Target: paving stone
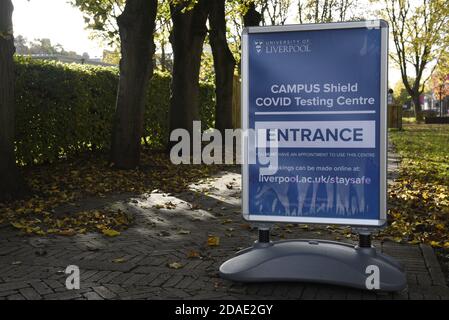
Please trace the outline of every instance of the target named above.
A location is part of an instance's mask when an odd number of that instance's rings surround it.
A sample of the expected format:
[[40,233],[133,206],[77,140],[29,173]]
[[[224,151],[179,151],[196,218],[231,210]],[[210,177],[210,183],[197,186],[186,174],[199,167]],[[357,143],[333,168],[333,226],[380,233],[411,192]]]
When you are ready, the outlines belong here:
[[424,261],[429,271],[430,277],[432,280],[433,284],[438,285],[446,285],[446,280],[434,252],[432,248],[428,245],[421,244],[420,247],[421,248],[424,259]]
[[152,286],[162,286],[171,276],[168,274],[159,274],[159,276],[154,279],[150,284]]
[[24,288],[29,286],[28,282],[26,281],[21,281],[19,282],[11,282],[0,284],[0,292],[4,291],[8,291],[13,290]]
[[393,299],[396,300],[408,300],[409,298],[408,292],[406,291],[402,292],[397,292],[393,293]]
[[10,290],[8,291],[1,291],[0,294],[0,298],[2,298],[12,295],[17,294],[17,291],[15,290]]
[[95,282],[99,281],[103,278],[112,273],[109,271],[101,271],[93,275],[87,279],[86,280],[90,282]]
[[[432,247],[388,242],[375,242],[376,247],[403,263],[407,271],[408,291],[391,294],[383,294],[321,284],[289,283],[251,284],[235,283],[218,278],[219,265],[231,257],[243,247],[248,247],[257,237],[257,230],[241,227],[246,225],[240,214],[240,176],[237,172],[223,172],[211,183],[192,185],[197,191],[173,195],[152,194],[148,197],[139,198],[139,204],[133,204],[132,208],[136,209],[134,226],[117,237],[108,238],[96,233],[91,233],[74,237],[35,237],[40,240],[45,240],[46,255],[41,257],[35,255],[36,247],[32,245],[34,238],[22,238],[12,229],[5,230],[0,239],[0,299],[156,299],[339,299],[449,299],[449,291]],[[81,290],[67,290],[65,286],[66,275],[62,272],[71,263],[81,267]],[[309,231],[293,227],[292,232],[283,234],[286,239],[317,237],[334,241],[333,233],[325,232],[317,233],[321,227],[315,227]],[[152,207],[159,201],[178,203],[182,201],[199,203],[203,208],[212,208],[212,210],[187,210],[186,204],[179,204],[176,210],[156,210]],[[220,246],[211,248],[206,246],[208,234],[220,236]],[[100,201],[126,208],[127,201],[118,203],[109,196]],[[181,262],[185,266],[180,269],[167,268],[167,262]],[[186,254],[190,251],[201,253],[202,259],[189,259]],[[190,235],[181,235],[177,233],[180,228],[191,231]],[[164,230],[170,233],[166,238],[155,234]],[[233,228],[232,237],[225,237],[228,228]],[[111,262],[118,258],[124,258],[124,263]],[[231,190],[226,187],[231,181],[235,187]],[[201,192],[203,188],[209,188],[207,195]],[[154,221],[157,225],[148,225],[148,221]],[[139,208],[141,202],[147,209]],[[222,224],[225,219],[232,222]],[[11,265],[20,260],[21,264]]]
[[126,291],[127,290],[119,285],[113,284],[105,284],[103,285],[111,291],[117,294],[119,294]]
[[183,276],[181,275],[174,275],[166,281],[163,285],[164,288],[167,288],[176,286],[183,278]]
[[164,288],[165,294],[166,294],[168,298],[177,299],[189,299],[190,297],[190,295],[184,291],[180,289],[176,288]]
[[[290,288],[284,285],[281,285],[277,284],[273,291],[273,296],[276,297],[287,297],[288,291],[289,293]],[[243,286],[239,288],[238,287],[237,292],[239,292],[244,291],[245,287]],[[237,288],[232,288],[232,292],[235,292],[233,291]]]
[[83,295],[88,300],[105,300],[102,297],[95,292],[88,292]]
[[94,275],[100,271],[96,270],[90,270],[84,271],[80,270],[80,282],[85,282],[89,280],[89,278],[93,276]]
[[409,292],[409,299],[412,300],[422,300],[424,299],[424,295],[423,294],[416,291],[412,291],[414,292]]
[[107,288],[103,286],[96,286],[98,287],[93,287],[93,290],[98,294],[105,299],[112,299],[117,296],[116,293],[115,293],[111,291]]
[[30,282],[30,285],[41,295],[49,294],[53,292],[49,286],[42,281],[34,281]]
[[130,286],[135,284],[139,284],[140,280],[141,280],[147,276],[144,274],[134,274],[124,282],[123,283],[124,286]]
[[68,291],[66,290],[67,291],[52,294],[46,295],[45,294],[44,299],[49,300],[71,300],[82,297],[80,293],[75,290]]
[[122,274],[116,277],[109,282],[116,284],[120,284],[120,285],[124,283],[127,279],[131,278],[134,274],[130,273],[122,273]]
[[20,294],[24,296],[26,300],[41,300],[42,298],[40,294],[35,290],[32,288],[24,288],[19,290]]
[[420,286],[431,286],[433,284],[431,279],[430,276],[425,274],[426,275],[417,275],[417,281]]
[[65,288],[65,285],[64,285],[60,282],[56,280],[52,279],[44,279],[44,282],[50,287],[54,290],[61,287]]
[[115,271],[113,272],[112,272],[106,276],[102,278],[99,282],[102,283],[107,283],[114,279],[115,278],[123,274],[122,272]]
[[362,298],[363,291],[354,289],[350,289],[347,293],[346,295],[346,299],[349,300],[361,300]]
[[25,300],[25,296],[24,298],[21,294],[14,294],[9,296],[8,295],[7,300]]
[[299,296],[295,297],[295,293],[291,291],[290,290],[289,295],[297,299],[311,300],[316,298],[317,293],[319,289],[316,286],[312,285],[307,285],[302,292],[303,293]]
[[196,279],[194,277],[184,276],[182,280],[175,285],[174,286],[174,287],[182,289],[188,288],[192,283],[196,281]]

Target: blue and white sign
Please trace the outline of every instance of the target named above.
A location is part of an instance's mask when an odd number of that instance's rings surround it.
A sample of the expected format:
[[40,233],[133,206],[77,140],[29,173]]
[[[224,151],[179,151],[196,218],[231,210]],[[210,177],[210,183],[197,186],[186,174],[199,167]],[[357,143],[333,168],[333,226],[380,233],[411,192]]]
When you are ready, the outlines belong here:
[[243,191],[243,215],[249,221],[276,222],[317,223],[370,226],[382,226],[386,220],[386,151],[387,53],[388,25],[381,20],[359,22],[263,27],[246,28],[242,38],[242,121],[244,129],[254,130],[255,134],[244,140]]

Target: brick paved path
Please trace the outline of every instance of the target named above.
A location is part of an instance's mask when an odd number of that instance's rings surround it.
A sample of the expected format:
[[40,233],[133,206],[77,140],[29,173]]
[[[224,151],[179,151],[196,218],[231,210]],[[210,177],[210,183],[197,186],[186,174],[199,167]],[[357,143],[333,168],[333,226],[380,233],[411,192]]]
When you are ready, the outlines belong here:
[[[77,204],[76,210],[110,206],[123,209],[135,215],[136,219],[134,226],[117,237],[110,238],[97,234],[89,234],[70,237],[22,237],[9,227],[0,227],[0,299],[234,299],[449,299],[449,292],[432,249],[427,246],[402,245],[390,242],[375,243],[380,249],[403,262],[407,268],[408,289],[400,293],[375,293],[327,285],[293,283],[240,284],[222,280],[218,276],[218,267],[239,249],[250,245],[257,238],[257,231],[242,220],[240,212],[240,174],[231,172],[223,172],[217,178],[192,187],[192,191],[174,196],[158,193],[131,198],[123,195],[106,199],[89,199]],[[273,239],[288,238],[307,238],[346,239],[344,234],[338,234],[327,228],[307,228],[290,225],[284,225],[273,228]],[[81,271],[81,288],[77,290],[66,290],[64,269],[71,264],[79,266]],[[215,247],[206,246],[208,235],[220,236],[220,245]],[[175,261],[184,267],[175,270],[168,266]],[[66,206],[58,211],[70,211],[76,207]],[[391,170],[394,174],[395,159],[391,157]],[[202,257],[188,257],[198,252]],[[158,208],[162,205],[172,208]]]

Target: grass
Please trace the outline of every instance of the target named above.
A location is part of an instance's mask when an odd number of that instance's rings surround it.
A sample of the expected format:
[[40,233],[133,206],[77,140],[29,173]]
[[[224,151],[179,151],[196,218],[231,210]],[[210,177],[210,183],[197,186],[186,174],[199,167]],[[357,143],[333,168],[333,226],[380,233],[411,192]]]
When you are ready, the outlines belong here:
[[403,164],[408,168],[408,175],[423,182],[429,182],[441,184],[449,188],[449,125],[427,124],[406,124],[403,131],[390,131],[390,138],[403,160]]
[[[393,199],[390,214],[397,223],[392,228],[399,237],[401,230],[421,242],[426,242],[434,246],[443,271],[449,284],[449,243],[448,239],[449,229],[449,125],[427,124],[409,124],[405,125],[403,131],[390,131],[390,137],[402,158],[401,173],[399,181],[390,191],[390,195]],[[406,202],[398,201],[400,197],[407,198]],[[407,224],[414,227],[407,229]],[[408,209],[408,214],[404,212]]]
[[402,120],[403,123],[406,124],[411,124],[416,123],[416,118],[414,117],[403,117]]
[[403,130],[390,131],[390,140],[395,146],[397,151],[401,157],[401,163],[399,175],[394,184],[389,187],[388,211],[389,225],[385,232],[397,242],[420,243],[427,243],[435,247],[449,248],[449,126],[434,124],[406,124]]

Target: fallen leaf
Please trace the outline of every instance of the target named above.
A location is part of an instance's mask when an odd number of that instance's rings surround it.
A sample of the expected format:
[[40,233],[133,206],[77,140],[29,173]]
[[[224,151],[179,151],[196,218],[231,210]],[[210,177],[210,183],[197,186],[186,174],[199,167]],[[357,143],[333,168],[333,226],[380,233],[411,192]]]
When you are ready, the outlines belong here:
[[15,227],[16,228],[21,229],[26,228],[26,226],[20,223],[16,222],[11,222],[11,225]]
[[220,242],[220,238],[217,236],[208,236],[207,243],[208,246],[218,246]]
[[170,263],[169,262],[168,267],[174,269],[179,269],[183,267],[184,265],[178,262],[172,262],[174,263]]
[[72,229],[67,229],[63,230],[58,230],[57,234],[64,236],[72,236],[76,234],[76,231]]
[[110,237],[114,237],[120,235],[120,232],[112,229],[103,229],[102,232],[105,235]]
[[440,243],[436,241],[431,241],[430,244],[432,247],[441,247]]
[[251,225],[247,223],[243,223],[242,225],[241,223],[241,227],[244,229],[249,230],[251,229]]
[[187,257],[190,258],[200,258],[200,253],[194,250],[190,250],[187,254]]

